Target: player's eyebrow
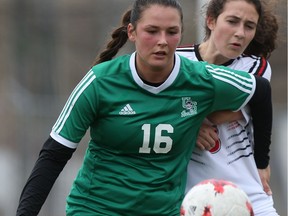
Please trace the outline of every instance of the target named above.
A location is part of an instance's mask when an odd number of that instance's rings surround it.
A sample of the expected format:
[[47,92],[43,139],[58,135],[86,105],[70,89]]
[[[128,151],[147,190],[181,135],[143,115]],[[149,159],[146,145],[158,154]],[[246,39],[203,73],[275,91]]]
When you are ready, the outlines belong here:
[[[253,25],[257,26],[257,22],[252,20],[245,20],[245,23],[248,23],[249,25]],[[226,17],[226,19],[229,18],[227,19],[231,18],[229,19],[233,18],[231,19],[241,20],[241,18],[235,15],[230,15]]]
[[[147,28],[156,28],[154,29],[159,28],[161,27],[153,25],[148,25],[144,27]],[[179,29],[179,26],[175,25],[177,26],[170,26],[166,29]]]

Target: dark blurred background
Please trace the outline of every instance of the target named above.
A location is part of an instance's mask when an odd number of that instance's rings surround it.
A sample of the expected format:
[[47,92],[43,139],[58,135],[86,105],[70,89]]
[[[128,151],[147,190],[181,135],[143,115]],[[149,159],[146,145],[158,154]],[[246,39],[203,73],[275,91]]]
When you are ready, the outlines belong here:
[[[43,143],[49,135],[51,129],[67,98],[74,87],[89,69],[96,55],[100,52],[107,41],[113,28],[120,24],[120,17],[134,0],[0,0],[0,67],[1,71],[0,80],[0,171],[0,216],[10,216],[15,214],[20,193],[29,175]],[[281,216],[287,215],[287,0],[280,0],[274,12],[279,16],[280,27],[278,47],[269,60],[273,70],[272,80],[274,113],[273,140],[271,154],[271,164],[272,174],[271,183],[276,207]],[[85,137],[78,149],[61,174],[41,211],[39,216],[65,215],[65,199],[82,160],[87,143],[88,137]],[[203,18],[201,14],[201,6],[207,0],[180,0],[184,10],[184,36],[182,44],[199,43],[203,37]],[[129,44],[123,48],[120,54],[133,51],[133,45]]]

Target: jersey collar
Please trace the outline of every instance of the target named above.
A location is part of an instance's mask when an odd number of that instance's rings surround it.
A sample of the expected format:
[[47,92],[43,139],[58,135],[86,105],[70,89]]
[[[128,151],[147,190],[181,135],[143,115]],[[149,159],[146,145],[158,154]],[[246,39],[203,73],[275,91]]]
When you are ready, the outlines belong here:
[[130,63],[129,61],[130,67],[130,71],[131,69],[132,76],[137,85],[146,90],[154,94],[157,94],[162,91],[169,87],[174,81],[179,73],[180,69],[180,58],[179,56],[175,54],[175,62],[174,67],[171,73],[164,83],[159,86],[155,87],[156,86],[151,86],[147,84],[145,84],[139,76],[137,72],[135,63],[136,59],[136,52],[134,52],[130,57]]

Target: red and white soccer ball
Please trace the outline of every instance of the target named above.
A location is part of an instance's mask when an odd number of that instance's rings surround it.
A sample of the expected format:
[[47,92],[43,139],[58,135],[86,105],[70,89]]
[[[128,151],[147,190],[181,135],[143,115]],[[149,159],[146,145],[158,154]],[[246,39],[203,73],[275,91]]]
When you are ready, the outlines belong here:
[[181,208],[181,216],[254,216],[253,209],[248,197],[244,191],[231,182],[222,180],[213,179],[209,179],[201,182],[190,189],[184,198]]

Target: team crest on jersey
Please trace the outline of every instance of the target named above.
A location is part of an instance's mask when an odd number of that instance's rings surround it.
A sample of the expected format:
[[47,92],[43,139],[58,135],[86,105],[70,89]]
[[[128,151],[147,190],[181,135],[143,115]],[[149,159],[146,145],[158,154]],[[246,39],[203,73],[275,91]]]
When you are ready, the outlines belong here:
[[184,117],[193,115],[197,114],[197,102],[193,101],[192,101],[191,97],[182,97],[182,106],[185,110],[184,109],[181,113],[181,117]]

